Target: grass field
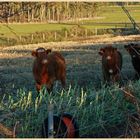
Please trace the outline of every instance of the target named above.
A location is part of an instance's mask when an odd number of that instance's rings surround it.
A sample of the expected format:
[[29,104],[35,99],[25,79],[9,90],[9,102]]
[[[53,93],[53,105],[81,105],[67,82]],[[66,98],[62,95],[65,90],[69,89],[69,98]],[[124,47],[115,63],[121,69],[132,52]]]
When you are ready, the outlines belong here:
[[9,28],[5,25],[0,25],[0,34],[3,34],[5,36],[11,36],[15,35],[10,31],[14,31],[17,35],[23,35],[36,32],[47,31],[53,31],[62,30],[64,28],[68,28],[68,29],[72,27],[72,25],[55,24],[49,24],[45,23],[47,24],[11,24],[7,25],[9,26]]
[[[140,91],[140,81],[133,81],[135,74],[130,57],[123,47],[125,43],[139,41],[140,37],[139,35],[135,36],[126,36],[122,37],[100,36],[91,39],[72,42],[54,42],[38,44],[1,47],[0,58],[0,112],[3,117],[1,117],[1,122],[12,129],[16,121],[20,121],[20,125],[18,129],[17,137],[24,138],[28,137],[33,138],[41,137],[40,134],[40,129],[44,119],[47,115],[47,103],[52,101],[54,105],[54,113],[59,114],[65,112],[72,114],[77,121],[80,131],[80,137],[139,137],[139,129],[137,133],[135,129],[137,124],[137,120],[134,124],[131,120],[132,114],[137,112],[140,99],[139,89]],[[61,87],[58,89],[54,86],[55,95],[49,95],[46,93],[37,94],[34,83],[35,84],[32,73],[32,66],[34,58],[31,55],[31,51],[39,47],[49,48],[60,51],[66,59],[67,69],[67,87],[65,91],[61,91]],[[138,101],[138,106],[125,99],[125,97],[118,85],[113,85],[109,87],[104,87],[102,80],[101,58],[98,54],[99,49],[108,43],[111,44],[121,52],[123,56],[123,63],[122,72],[123,86],[125,86],[133,91],[135,96]]]
[[[107,7],[101,7],[101,14],[100,12],[101,17],[105,17],[102,19],[98,19],[98,22],[125,22],[123,23],[128,22],[130,22],[129,19],[122,9],[122,8],[117,6],[115,7],[111,7],[105,8]],[[133,7],[129,6],[131,7],[126,7],[130,14],[134,19],[137,23],[138,22],[140,21],[139,17],[139,13],[140,11],[139,6],[134,7],[132,6]],[[95,22],[97,22],[96,20]]]
[[[129,22],[131,23],[126,15],[121,8],[121,7],[116,6],[112,7],[111,6],[107,7],[101,7],[99,12],[97,18],[92,19],[88,20],[79,21],[79,24],[86,24],[82,26],[89,29],[102,28],[115,28],[124,27],[124,24],[122,25],[118,24],[108,25],[91,25],[91,23],[123,23]],[[6,27],[6,25],[0,24],[0,36],[7,37],[16,37],[17,34],[18,35],[26,35],[30,33],[32,33],[46,31],[62,30],[62,29],[66,28],[68,29],[73,27],[75,25],[63,24],[51,24],[53,23],[47,24],[48,23],[40,24],[36,24],[30,23],[32,24],[11,24],[7,25],[10,27]],[[135,6],[129,6],[128,9],[130,13],[130,14],[134,19],[136,22],[140,23],[140,10],[139,5]],[[86,25],[89,23],[90,23],[90,25]],[[16,35],[15,34],[16,32]]]

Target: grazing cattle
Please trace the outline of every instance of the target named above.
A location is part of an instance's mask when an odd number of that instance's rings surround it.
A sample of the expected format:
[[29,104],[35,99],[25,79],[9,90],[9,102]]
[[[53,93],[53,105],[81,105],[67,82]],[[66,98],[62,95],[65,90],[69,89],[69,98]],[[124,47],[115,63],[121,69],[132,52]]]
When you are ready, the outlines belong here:
[[139,77],[140,75],[140,45],[131,43],[127,45],[124,45],[124,48],[127,50],[131,57],[133,66],[137,73]]
[[111,82],[109,81],[116,82],[120,79],[120,73],[122,66],[122,56],[120,52],[116,50],[118,49],[116,48],[111,47],[113,46],[107,46],[105,47],[100,49],[99,53],[102,57],[102,68],[104,80],[106,82]]
[[58,52],[52,52],[51,49],[44,50],[46,49],[43,48],[39,48],[34,51],[32,51],[32,56],[34,56],[36,58],[33,65],[33,72],[34,78],[36,82],[36,88],[38,92],[41,89],[42,85],[46,85],[49,93],[52,91],[53,87],[53,85],[54,81],[59,80],[60,80],[63,87],[65,87],[66,71],[66,67],[65,60],[62,55]]

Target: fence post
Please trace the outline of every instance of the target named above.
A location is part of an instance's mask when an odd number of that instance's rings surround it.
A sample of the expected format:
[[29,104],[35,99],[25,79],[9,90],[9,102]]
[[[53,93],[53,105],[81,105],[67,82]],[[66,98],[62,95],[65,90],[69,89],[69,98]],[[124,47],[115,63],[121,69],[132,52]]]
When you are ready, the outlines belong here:
[[20,34],[19,38],[21,42],[22,40],[22,36]]
[[44,42],[45,39],[45,34],[43,32],[42,36]]
[[55,42],[57,39],[57,32],[55,32]]
[[7,40],[9,44],[9,36],[7,39]]
[[49,103],[48,104],[48,138],[53,138],[53,133],[54,129],[53,125],[54,127],[53,114],[53,104]]
[[86,28],[85,30],[85,36],[87,39],[87,37],[88,32]]
[[65,38],[67,38],[68,34],[66,29],[65,34]]
[[33,42],[34,36],[32,33],[31,38],[31,42]]
[[125,29],[127,27],[127,23],[125,21]]
[[136,23],[134,23],[134,30],[136,30]]
[[96,27],[95,30],[95,35],[98,35],[98,32]]
[[78,34],[77,28],[76,27],[75,37],[76,36],[77,38]]

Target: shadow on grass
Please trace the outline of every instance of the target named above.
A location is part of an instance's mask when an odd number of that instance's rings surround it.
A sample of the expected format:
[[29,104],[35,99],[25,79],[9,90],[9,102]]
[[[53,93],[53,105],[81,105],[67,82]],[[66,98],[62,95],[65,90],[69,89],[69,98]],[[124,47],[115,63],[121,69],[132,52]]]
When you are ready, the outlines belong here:
[[[65,50],[60,50],[60,51],[66,60],[67,70],[67,85],[71,84],[73,86],[77,85],[84,88],[89,86],[87,85],[91,85],[96,88],[101,88],[103,81],[101,61],[101,57],[98,54],[99,49],[103,46],[99,44],[95,44],[97,45],[90,45],[74,46],[69,48],[65,47]],[[8,53],[8,55],[14,54],[15,53],[21,55],[23,55],[23,57],[11,58],[1,58],[0,61],[0,89],[3,93],[7,93],[14,92],[18,89],[21,88],[25,88],[28,90],[35,91],[35,83],[32,72],[32,67],[34,59],[31,55],[31,51],[30,50],[10,49],[10,46],[8,50],[2,50],[3,53]],[[130,58],[126,51],[124,51],[123,45],[117,44],[119,45],[113,45],[116,47],[120,50],[123,55],[124,58],[122,72],[122,78],[124,83],[128,83],[126,82],[133,79],[134,71],[132,65],[130,61]]]

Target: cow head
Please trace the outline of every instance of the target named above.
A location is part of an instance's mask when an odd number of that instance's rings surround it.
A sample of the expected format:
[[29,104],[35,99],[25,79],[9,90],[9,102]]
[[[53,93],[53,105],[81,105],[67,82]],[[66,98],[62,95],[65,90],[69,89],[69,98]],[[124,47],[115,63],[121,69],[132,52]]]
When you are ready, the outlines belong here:
[[107,59],[105,60],[111,60],[113,58],[114,54],[117,50],[117,48],[113,48],[113,47],[109,45],[110,46],[105,47],[100,49],[99,54],[105,58]]
[[47,63],[47,56],[51,51],[51,49],[44,50],[46,49],[43,48],[39,48],[34,51],[32,51],[32,56],[36,57],[38,61],[39,61],[43,64]]
[[128,52],[131,56],[133,58],[139,57],[140,55],[140,46],[139,48],[138,44],[131,43],[127,45],[124,45],[124,47]]

